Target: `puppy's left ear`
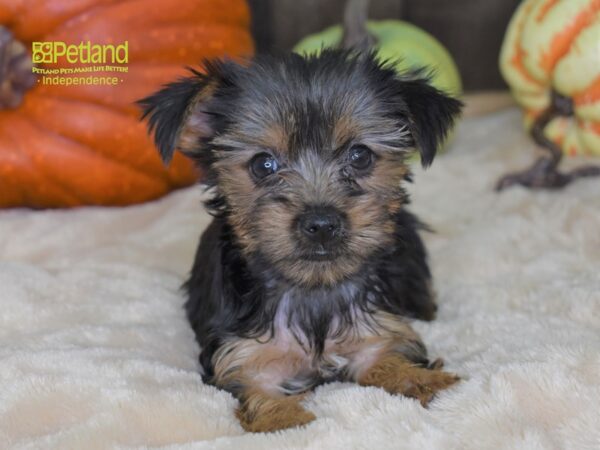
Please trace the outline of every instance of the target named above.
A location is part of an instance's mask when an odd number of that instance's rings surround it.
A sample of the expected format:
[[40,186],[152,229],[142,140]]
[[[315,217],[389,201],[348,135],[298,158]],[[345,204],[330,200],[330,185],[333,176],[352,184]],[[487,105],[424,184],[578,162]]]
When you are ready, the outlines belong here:
[[142,118],[147,118],[149,131],[154,133],[154,141],[164,162],[169,163],[173,156],[175,150],[179,150],[191,157],[201,164],[208,164],[210,157],[204,146],[215,135],[218,125],[218,118],[211,110],[211,104],[218,89],[228,82],[225,78],[228,67],[234,63],[218,61],[205,61],[204,66],[206,74],[190,69],[191,75],[166,85],[159,91],[137,102],[143,112]]
[[444,141],[448,133],[451,129],[463,106],[462,102],[446,94],[430,85],[428,77],[411,80],[402,80],[402,96],[408,107],[409,125],[414,142],[420,153],[423,167],[429,166],[432,162],[439,147]]

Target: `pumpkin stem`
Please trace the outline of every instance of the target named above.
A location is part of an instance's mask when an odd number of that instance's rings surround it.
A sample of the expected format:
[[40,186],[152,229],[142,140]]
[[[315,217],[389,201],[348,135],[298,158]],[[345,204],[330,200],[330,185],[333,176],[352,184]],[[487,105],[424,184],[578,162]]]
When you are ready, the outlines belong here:
[[563,187],[578,178],[600,176],[600,166],[589,165],[580,167],[568,172],[561,172],[558,168],[563,156],[563,152],[559,145],[545,135],[545,130],[548,124],[556,117],[569,117],[574,115],[573,100],[554,91],[551,94],[551,102],[549,106],[534,122],[530,132],[532,137],[545,154],[537,159],[531,167],[526,170],[506,175],[500,179],[495,190],[500,191],[516,184],[535,189],[545,188],[550,189],[558,189]]
[[347,0],[344,12],[343,34],[341,46],[348,49],[353,48],[360,51],[366,51],[373,47],[376,43],[376,38],[368,32],[367,25],[369,0]]
[[31,88],[35,83],[37,77],[32,72],[33,65],[31,57],[23,43],[15,39],[14,36],[6,27],[0,26],[0,109],[13,109],[18,107],[22,102],[25,92]]

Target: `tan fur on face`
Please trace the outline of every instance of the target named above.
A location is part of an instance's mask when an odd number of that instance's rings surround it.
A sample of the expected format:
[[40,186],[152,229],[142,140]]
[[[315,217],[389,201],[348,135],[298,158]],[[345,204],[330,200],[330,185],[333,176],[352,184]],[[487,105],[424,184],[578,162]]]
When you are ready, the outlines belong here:
[[[247,254],[260,250],[287,278],[305,285],[332,285],[359,270],[364,260],[376,250],[387,247],[392,243],[395,224],[392,217],[401,208],[405,197],[398,191],[407,169],[395,156],[385,152],[380,155],[372,174],[358,181],[366,193],[358,197],[345,197],[335,166],[328,170],[306,161],[299,166],[283,169],[277,175],[276,187],[270,190],[256,184],[248,172],[248,164],[255,152],[249,150],[229,155],[215,164],[219,174],[220,187],[230,204],[229,221],[235,231],[243,250]],[[295,218],[308,206],[322,204],[334,206],[348,215],[347,246],[349,251],[335,261],[308,261],[300,259],[297,254],[297,237],[294,233]],[[283,203],[272,200],[275,195],[285,197],[287,201]]]
[[[218,175],[218,189],[229,204],[228,219],[235,232],[243,253],[247,256],[258,253],[290,281],[306,286],[332,286],[355,273],[372,254],[391,245],[394,239],[395,224],[393,216],[399,211],[406,199],[400,185],[408,172],[404,159],[408,150],[400,148],[410,140],[408,129],[391,119],[379,117],[374,121],[373,105],[343,104],[337,114],[333,114],[331,124],[323,123],[330,133],[328,142],[318,149],[311,148],[295,149],[292,155],[288,146],[299,122],[293,114],[283,117],[247,117],[244,128],[236,128],[214,139],[216,161],[214,168]],[[296,227],[296,218],[308,208],[322,206],[332,207],[347,214],[348,224],[339,257],[332,261],[316,261],[304,258]],[[378,156],[371,174],[356,178],[356,182],[363,191],[361,196],[350,196],[341,173],[348,164],[348,147],[353,143],[364,143]],[[264,151],[278,159],[281,170],[271,176],[268,183],[257,182],[249,173],[249,164],[253,156]]]

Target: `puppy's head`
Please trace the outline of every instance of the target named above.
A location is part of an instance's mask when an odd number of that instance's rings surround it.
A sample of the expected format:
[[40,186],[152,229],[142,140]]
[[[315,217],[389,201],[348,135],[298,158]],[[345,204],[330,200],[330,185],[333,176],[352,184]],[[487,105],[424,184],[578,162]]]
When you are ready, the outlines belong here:
[[304,58],[298,55],[258,57],[247,66],[221,61],[205,63],[205,73],[193,72],[189,78],[179,80],[141,102],[163,159],[168,162],[176,149],[194,158],[203,170],[205,183],[214,188],[215,196],[210,205],[228,220],[245,255],[264,262],[290,281],[308,286],[331,285],[356,272],[373,255],[389,246],[394,240],[394,217],[407,199],[400,184],[410,175],[405,159],[417,148],[424,166],[429,165],[460,109],[460,102],[431,87],[421,71],[400,78],[389,65],[379,63],[372,54],[357,55],[346,51],[325,50],[321,55]]

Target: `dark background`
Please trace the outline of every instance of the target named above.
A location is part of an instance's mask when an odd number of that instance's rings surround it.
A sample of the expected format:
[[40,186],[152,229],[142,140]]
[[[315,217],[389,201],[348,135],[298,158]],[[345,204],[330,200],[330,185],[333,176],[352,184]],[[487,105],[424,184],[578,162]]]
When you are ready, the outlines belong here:
[[[452,55],[460,70],[465,90],[481,90],[502,89],[506,87],[498,70],[498,55],[507,25],[520,0],[371,0],[369,19],[401,19],[417,25],[430,33],[443,43]],[[253,33],[255,37],[258,52],[273,50],[289,50],[303,37],[342,21],[345,0],[249,0],[253,16]]]

